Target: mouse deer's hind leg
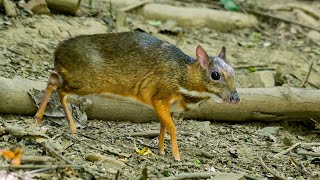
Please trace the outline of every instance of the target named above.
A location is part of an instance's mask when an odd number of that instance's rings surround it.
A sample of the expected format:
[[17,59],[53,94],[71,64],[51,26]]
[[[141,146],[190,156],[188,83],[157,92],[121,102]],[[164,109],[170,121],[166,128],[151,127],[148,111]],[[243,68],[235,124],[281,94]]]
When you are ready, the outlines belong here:
[[64,110],[69,126],[71,133],[75,134],[77,131],[75,123],[70,110],[68,107],[67,96],[65,95],[67,95],[63,90],[59,89],[59,93],[60,101]]
[[41,103],[35,116],[35,119],[38,124],[40,123],[42,119],[48,102],[50,98],[50,97],[55,89],[57,89],[59,82],[59,78],[57,73],[53,72],[49,75],[47,86],[42,99]]

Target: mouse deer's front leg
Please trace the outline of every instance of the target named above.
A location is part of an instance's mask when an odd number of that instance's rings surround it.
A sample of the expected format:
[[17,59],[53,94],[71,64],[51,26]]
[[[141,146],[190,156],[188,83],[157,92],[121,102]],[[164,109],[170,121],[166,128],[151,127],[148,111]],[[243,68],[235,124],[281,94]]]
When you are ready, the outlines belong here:
[[156,113],[159,118],[160,123],[161,127],[160,125],[159,147],[159,151],[161,155],[162,154],[164,153],[164,141],[165,129],[169,129],[168,130],[171,140],[172,146],[172,154],[175,160],[180,160],[180,156],[178,146],[177,144],[176,129],[170,113],[170,105],[168,101],[158,100],[154,100],[153,103],[154,108]]
[[36,123],[39,124],[41,121],[45,112],[46,107],[49,100],[54,90],[57,89],[59,81],[59,78],[57,73],[56,72],[52,72],[49,77],[48,80],[47,86],[41,102],[41,103],[35,116]]

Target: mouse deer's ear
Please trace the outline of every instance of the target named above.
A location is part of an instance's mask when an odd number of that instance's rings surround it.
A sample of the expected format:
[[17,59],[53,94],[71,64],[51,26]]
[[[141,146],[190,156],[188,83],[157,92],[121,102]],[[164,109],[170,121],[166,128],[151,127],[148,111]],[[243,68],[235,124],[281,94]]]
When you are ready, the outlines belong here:
[[197,59],[203,69],[208,69],[209,63],[209,58],[207,54],[203,48],[199,45],[198,44],[196,51],[196,53]]
[[220,58],[226,61],[227,61],[226,58],[226,48],[223,46],[221,51],[219,55],[217,56]]

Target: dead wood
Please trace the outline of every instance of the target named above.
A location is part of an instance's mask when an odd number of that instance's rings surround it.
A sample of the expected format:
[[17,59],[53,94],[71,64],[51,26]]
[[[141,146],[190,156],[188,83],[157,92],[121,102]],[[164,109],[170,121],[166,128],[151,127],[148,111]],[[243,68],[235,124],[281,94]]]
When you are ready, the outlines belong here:
[[[206,8],[199,8],[181,7],[162,4],[153,3],[149,3],[145,4],[138,0],[118,0],[112,2],[112,6],[116,7],[123,10],[133,10],[149,19],[163,20],[164,21],[171,20],[175,21],[179,25],[188,27],[193,26],[204,26],[212,28],[223,31],[226,31],[234,29],[241,28],[251,27],[258,24],[258,20],[254,16],[250,15],[245,15],[241,13],[223,11]],[[140,8],[135,8],[140,7],[141,3],[144,5]],[[134,4],[140,5],[138,6],[134,6]]]
[[[213,180],[220,180],[224,179],[237,180],[243,180],[245,179],[243,174],[226,173],[214,172],[195,172],[193,173],[185,173],[177,174],[177,175],[164,178],[160,179],[163,180],[176,180],[193,179],[201,178],[204,179],[210,178]],[[214,176],[213,177],[213,178],[210,177]]]
[[259,162],[260,160],[261,165],[263,168],[274,176],[275,176],[276,179],[282,180],[286,180],[287,178],[280,175],[278,175],[280,174],[271,169],[267,166],[266,165],[262,159],[263,158],[259,157]]
[[23,164],[34,163],[43,163],[54,162],[57,160],[48,156],[23,156],[22,158],[22,162]]
[[249,9],[246,9],[246,11],[253,14],[258,16],[262,16],[271,18],[282,21],[288,23],[298,25],[302,27],[314,30],[320,32],[320,29],[319,28],[310,26],[306,24],[302,24],[296,21],[291,20],[281,17],[276,16],[271,14],[258,11]]
[[305,151],[298,151],[297,154],[302,155],[316,157],[320,157],[320,153],[311,152]]
[[176,21],[179,25],[184,26],[205,26],[219,30],[224,31],[240,28],[253,27],[251,26],[258,23],[257,19],[251,15],[245,15],[240,13],[223,11],[209,9],[203,8],[194,8],[178,7],[167,5],[157,4],[151,3],[143,6],[142,13],[145,17],[149,19],[168,20],[168,19]]
[[30,14],[32,15],[35,14],[49,14],[50,12],[50,11],[47,6],[47,4],[45,0],[33,0],[29,1],[29,2],[25,4],[24,9],[26,11]]
[[47,3],[49,8],[53,10],[69,13],[75,15],[77,15],[79,10],[79,5],[80,7],[81,0],[46,0]]
[[15,166],[9,165],[0,165],[0,169],[38,169],[42,168],[57,169],[62,169],[68,167],[72,167],[74,169],[83,169],[83,167],[78,165],[61,164],[55,165],[47,164],[49,165],[39,165],[31,164],[28,164],[24,165],[19,165]]
[[[312,118],[316,119],[320,117],[320,90],[311,90],[286,87],[276,87],[272,88],[238,88],[241,100],[240,104],[234,105],[226,103],[217,103],[212,100],[204,101],[199,108],[188,112],[184,114],[184,118],[189,119],[210,120],[233,121],[248,121],[253,120],[270,121],[289,120],[287,119],[302,120]],[[91,106],[87,108],[86,113],[90,119],[97,119],[123,121],[140,122],[148,122],[156,119],[155,115],[152,109],[138,103],[122,99],[117,99],[103,98],[96,96],[86,96],[93,101]],[[6,113],[26,115],[34,115],[37,109],[32,98],[28,95],[27,90],[34,88],[40,90],[45,90],[46,82],[38,82],[25,79],[9,79],[0,77],[0,113]]]
[[5,10],[6,16],[13,17],[17,15],[17,13],[15,7],[15,3],[10,0],[2,0],[2,4]]
[[126,136],[138,137],[153,138],[158,137],[159,135],[159,131],[157,130],[149,130],[151,131],[136,132],[126,134]]

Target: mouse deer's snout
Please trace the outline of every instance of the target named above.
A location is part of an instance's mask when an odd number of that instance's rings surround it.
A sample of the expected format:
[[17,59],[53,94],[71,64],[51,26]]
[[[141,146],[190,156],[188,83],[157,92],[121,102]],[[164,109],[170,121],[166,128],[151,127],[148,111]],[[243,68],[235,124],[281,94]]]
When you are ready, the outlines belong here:
[[230,94],[229,98],[229,102],[231,103],[235,103],[233,104],[240,102],[240,98],[237,92],[238,91],[232,91]]

